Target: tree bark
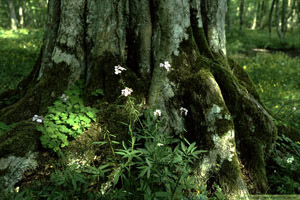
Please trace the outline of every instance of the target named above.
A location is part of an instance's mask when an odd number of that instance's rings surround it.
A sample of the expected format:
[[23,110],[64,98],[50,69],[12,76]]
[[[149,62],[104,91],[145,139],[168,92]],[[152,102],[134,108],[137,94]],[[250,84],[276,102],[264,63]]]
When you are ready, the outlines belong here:
[[244,25],[244,14],[245,0],[241,0],[240,2],[239,11],[240,26],[240,29],[241,31]]
[[273,11],[275,6],[276,0],[272,0],[272,3],[270,8],[269,17],[269,21],[268,25],[269,35],[271,38],[272,26],[272,21]]
[[266,23],[267,11],[268,1],[264,0],[262,0],[261,7],[259,14],[258,25],[260,29],[263,29]]
[[279,4],[279,0],[275,0],[275,12],[276,24],[276,28],[278,36],[281,42],[283,42],[284,38],[284,35],[280,27],[280,17],[279,8],[280,10]]
[[8,5],[10,13],[11,29],[16,30],[17,30],[18,21],[16,16],[14,2],[13,0],[7,0]]
[[23,7],[22,0],[19,0],[19,11],[20,23],[20,27],[23,28],[24,28],[24,16]]
[[286,0],[282,0],[282,5],[281,20],[281,32],[284,34],[287,30],[287,11],[288,1]]
[[255,1],[255,4],[257,7],[254,18],[253,17],[253,21],[251,29],[254,30],[255,30],[258,25],[259,27],[259,17],[261,6],[261,5],[260,1]]
[[294,12],[296,8],[296,0],[293,0],[291,5],[289,6],[291,7],[289,13],[288,13],[286,21],[287,21],[287,27],[293,29],[293,25],[292,25],[294,22],[294,13],[296,12]]
[[[113,72],[115,65],[122,65],[128,69],[123,77],[127,87],[133,88],[134,95],[139,102],[146,102],[146,107],[162,110],[162,121],[166,124],[165,131],[175,137],[182,133],[192,141],[196,141],[200,149],[206,149],[210,152],[200,159],[194,171],[197,183],[205,183],[212,180],[216,164],[220,164],[222,168],[217,180],[233,200],[250,192],[266,192],[267,186],[265,163],[277,134],[277,130],[272,118],[261,103],[252,82],[244,70],[232,60],[228,60],[226,56],[225,24],[226,0],[158,0],[154,1],[144,0],[105,0],[101,1],[93,0],[50,0],[48,7],[48,15],[43,45],[40,56],[29,77],[19,84],[17,89],[0,95],[0,99],[10,99],[6,101],[0,101],[0,120],[9,123],[31,118],[35,114],[41,115],[47,112],[47,107],[80,77],[84,77],[87,96],[92,90],[103,89],[105,94],[103,100],[115,105],[123,85],[118,83],[119,79]],[[172,66],[171,72],[163,71],[159,64],[168,60]],[[185,107],[191,112],[186,119],[180,115],[179,107]]]
[[226,17],[226,21],[227,31],[229,31],[231,27],[231,0],[227,0],[227,8]]

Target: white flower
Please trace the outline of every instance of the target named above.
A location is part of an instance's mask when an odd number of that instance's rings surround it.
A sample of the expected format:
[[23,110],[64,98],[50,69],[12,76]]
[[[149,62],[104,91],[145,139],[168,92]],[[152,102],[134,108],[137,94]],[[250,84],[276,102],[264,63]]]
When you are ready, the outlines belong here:
[[157,146],[162,147],[160,146],[164,146],[165,145],[161,143],[157,143]]
[[67,101],[68,97],[69,96],[67,96],[63,93],[61,97],[62,101],[65,102]]
[[167,71],[169,71],[171,66],[168,61],[165,61],[164,63],[164,67],[165,67]]
[[121,90],[121,94],[125,96],[131,95],[130,94],[134,91],[130,88],[126,87],[125,89]]
[[167,61],[163,62],[165,63],[160,63],[160,67],[161,67],[165,68],[168,72],[170,70],[171,66],[169,62]]
[[34,115],[34,118],[33,116],[32,121],[36,121],[38,119],[38,115]]
[[296,111],[296,107],[293,107],[292,110],[295,111]]
[[34,115],[34,118],[33,116],[32,121],[37,121],[35,122],[42,123],[43,121],[43,117],[42,116]]
[[124,71],[127,70],[119,65],[118,65],[114,67],[116,76],[117,74],[121,74],[123,70]]
[[180,110],[182,116],[183,113],[186,117],[187,116],[188,110],[185,108],[181,107]]
[[19,185],[18,187],[15,188],[15,192],[18,193],[19,193],[20,189]]
[[162,110],[156,109],[153,114],[155,115],[153,116],[161,116],[161,111]]
[[286,162],[291,164],[294,160],[294,159],[293,155],[292,157],[288,158]]

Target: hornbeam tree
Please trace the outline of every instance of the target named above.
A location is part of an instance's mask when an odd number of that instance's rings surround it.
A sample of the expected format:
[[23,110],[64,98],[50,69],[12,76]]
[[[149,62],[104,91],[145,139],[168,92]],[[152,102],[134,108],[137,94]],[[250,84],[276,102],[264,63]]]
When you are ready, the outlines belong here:
[[[48,13],[42,49],[31,74],[21,82],[15,90],[5,92],[1,95],[0,116],[0,121],[10,123],[28,119],[37,114],[41,115],[47,113],[47,107],[68,88],[81,78],[85,80],[85,92],[88,93],[97,89],[104,89],[105,95],[102,100],[113,105],[123,88],[114,72],[114,66],[119,65],[128,69],[123,78],[127,86],[133,89],[133,95],[148,108],[159,109],[163,113],[161,117],[167,127],[166,131],[175,136],[183,130],[187,130],[186,137],[192,141],[196,141],[200,149],[208,149],[208,153],[200,159],[194,169],[194,175],[199,183],[205,182],[214,171],[217,163],[222,163],[218,180],[224,191],[233,197],[251,192],[265,192],[268,187],[265,166],[265,161],[271,150],[278,131],[272,117],[262,104],[253,84],[245,71],[237,64],[226,56],[226,43],[224,26],[226,10],[226,0],[85,0],[50,0],[48,4]],[[185,118],[180,115],[180,107],[188,108],[189,112]],[[167,60],[172,67],[167,71],[159,66]]]

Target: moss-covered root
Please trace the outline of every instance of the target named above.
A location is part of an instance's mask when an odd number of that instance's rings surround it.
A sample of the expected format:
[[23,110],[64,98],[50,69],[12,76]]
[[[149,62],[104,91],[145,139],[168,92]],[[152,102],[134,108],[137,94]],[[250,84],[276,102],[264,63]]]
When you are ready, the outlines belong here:
[[[267,181],[265,171],[265,161],[272,150],[273,144],[277,136],[277,129],[273,121],[273,118],[255,96],[255,92],[251,91],[252,86],[245,87],[245,85],[252,84],[247,80],[243,82],[241,76],[237,79],[230,69],[215,63],[212,67],[212,71],[221,89],[224,99],[233,118],[236,132],[236,137],[237,149],[241,154],[240,158],[246,169],[248,170],[251,181],[251,185],[253,185],[252,192],[261,192],[263,193],[267,191]],[[247,152],[252,152],[250,157]],[[255,143],[250,141],[260,141]]]
[[[220,182],[222,187],[233,199],[239,196],[243,196],[247,195],[247,190],[246,185],[243,180],[236,151],[235,138],[235,130],[232,118],[223,98],[221,91],[215,79],[209,70],[201,69],[198,73],[194,75],[194,84],[198,84],[199,91],[193,90],[189,91],[192,95],[191,104],[193,108],[191,111],[194,119],[193,118],[195,124],[200,124],[205,122],[202,129],[194,132],[196,134],[201,134],[201,139],[200,143],[206,143],[209,152],[200,163],[195,175],[200,183],[210,178],[211,173],[213,173],[217,165],[220,164],[226,173],[220,177]],[[198,118],[198,112],[202,112],[204,119]]]
[[51,69],[51,72],[45,73],[45,77],[39,81],[35,80],[35,84],[31,84],[29,88],[25,89],[24,95],[15,103],[0,110],[0,120],[8,124],[16,122],[27,119],[34,116],[36,114],[42,114],[46,112],[49,105],[57,99],[57,97],[61,95],[68,85],[68,76],[69,72],[68,68],[62,65],[57,65]]

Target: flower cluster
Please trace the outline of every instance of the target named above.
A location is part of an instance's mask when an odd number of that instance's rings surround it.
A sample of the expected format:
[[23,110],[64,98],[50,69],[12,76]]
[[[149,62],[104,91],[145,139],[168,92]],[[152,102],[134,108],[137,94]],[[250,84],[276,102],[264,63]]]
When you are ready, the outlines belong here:
[[66,102],[68,98],[68,96],[67,96],[63,93],[60,98],[61,98],[63,102]]
[[165,145],[161,143],[157,143],[157,146],[162,147],[160,146],[164,146]]
[[127,96],[129,96],[133,91],[131,88],[125,87],[125,89],[121,90],[121,94],[126,97]]
[[33,116],[32,121],[37,121],[35,122],[42,123],[43,121],[43,117],[42,116],[34,115],[34,118]]
[[170,70],[171,66],[169,62],[167,61],[163,62],[165,63],[160,63],[160,67],[165,68],[168,72]]
[[122,71],[126,71],[126,69],[125,68],[120,66],[121,65],[118,65],[114,67],[115,73],[117,75],[122,73]]
[[155,117],[160,116],[161,116],[161,110],[157,109],[156,109],[153,114],[155,115],[153,116],[157,116]]
[[288,158],[286,162],[290,164],[293,163],[294,159],[293,155],[292,157]]
[[[183,113],[186,117],[188,113],[188,109],[181,107],[180,110],[181,116]],[[153,112],[154,116],[157,116],[155,117],[160,116],[161,116],[161,110],[157,109]]]
[[181,107],[180,110],[181,116],[183,113],[186,117],[187,116],[188,110],[185,108]]

